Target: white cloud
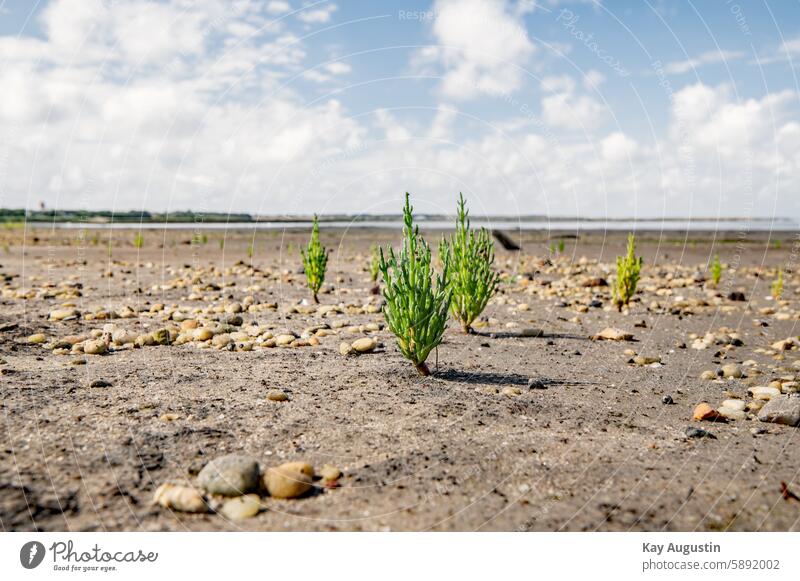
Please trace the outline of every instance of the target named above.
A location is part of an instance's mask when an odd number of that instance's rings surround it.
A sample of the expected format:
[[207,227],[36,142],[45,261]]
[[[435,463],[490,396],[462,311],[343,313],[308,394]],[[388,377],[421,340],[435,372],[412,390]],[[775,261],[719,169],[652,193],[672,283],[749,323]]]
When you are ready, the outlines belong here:
[[589,96],[575,94],[576,83],[571,77],[564,75],[556,77],[546,77],[542,79],[541,86],[543,90],[552,94],[546,95],[542,100],[542,115],[545,121],[552,127],[573,131],[591,131],[600,127],[606,120],[608,113],[606,106]]
[[725,63],[743,58],[746,54],[741,51],[719,50],[714,50],[703,53],[697,57],[681,61],[676,61],[668,63],[664,66],[664,71],[669,74],[682,74],[710,64]]
[[291,9],[290,3],[280,0],[273,0],[268,3],[266,7],[266,11],[270,14],[281,14],[289,12]]
[[[739,99],[731,85],[676,84],[665,132],[658,137],[635,135],[612,125],[610,113],[596,95],[602,77],[589,70],[582,78],[549,74],[542,81],[542,109],[509,104],[484,110],[471,104],[463,113],[447,99],[434,109],[376,110],[372,115],[355,115],[336,99],[314,100],[298,88],[281,84],[306,71],[316,71],[331,83],[352,75],[348,62],[307,63],[311,48],[291,28],[306,26],[293,20],[273,27],[261,4],[242,2],[231,6],[227,0],[167,1],[158,4],[159,13],[142,12],[154,28],[152,47],[143,44],[144,22],[121,23],[121,14],[135,2],[98,4],[57,0],[45,9],[43,38],[0,36],[0,206],[34,206],[43,199],[49,207],[69,208],[234,210],[268,214],[287,212],[397,212],[403,191],[412,191],[419,211],[451,211],[458,191],[468,196],[474,215],[523,212],[562,215],[669,215],[764,214],[776,205],[784,215],[800,215],[800,127],[794,90]],[[464,49],[445,62],[438,48],[428,66],[439,67],[457,87],[459,73],[473,81],[498,74],[496,59],[471,58]],[[512,6],[496,2],[507,17],[514,21]],[[493,84],[487,80],[475,94],[483,94]]]
[[330,3],[328,3],[320,7],[316,5],[312,8],[305,9],[298,13],[297,17],[302,21],[309,24],[316,23],[326,23],[330,21],[333,13],[337,10],[337,5]]
[[441,90],[445,96],[455,99],[470,99],[483,94],[497,95],[514,91],[520,87],[525,74],[524,69],[528,59],[536,51],[521,22],[519,14],[515,14],[505,0],[437,0],[433,8],[435,16],[431,30],[439,46],[418,51],[412,61],[413,68],[419,72],[431,67],[444,69]]

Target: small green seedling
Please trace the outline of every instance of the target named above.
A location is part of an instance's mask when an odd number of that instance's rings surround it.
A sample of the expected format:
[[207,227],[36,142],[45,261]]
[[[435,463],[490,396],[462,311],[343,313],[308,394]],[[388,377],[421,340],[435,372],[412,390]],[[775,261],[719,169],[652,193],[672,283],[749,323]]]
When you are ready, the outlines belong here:
[[140,232],[135,235],[133,243],[135,248],[140,249],[143,247],[144,243],[144,238],[141,232]]
[[484,310],[489,300],[497,290],[499,275],[493,271],[494,253],[494,246],[489,232],[483,227],[477,232],[470,229],[470,222],[464,198],[460,195],[458,203],[455,235],[448,241],[444,239],[440,242],[439,252],[443,261],[449,262],[450,267],[448,283],[452,292],[451,313],[461,324],[464,333],[470,333],[472,323]]
[[306,249],[301,249],[301,253],[308,287],[312,291],[314,302],[318,304],[318,293],[324,281],[328,257],[328,253],[324,246],[319,242],[319,229],[317,216],[315,215],[313,221],[311,238]]
[[252,260],[252,259],[254,255],[255,247],[254,243],[250,243],[247,247],[246,252],[248,259]]
[[617,257],[617,275],[612,288],[614,302],[620,312],[624,306],[627,306],[636,292],[637,285],[639,280],[642,263],[642,258],[635,255],[635,237],[633,233],[628,234],[627,252],[626,255]]
[[777,277],[772,283],[771,288],[771,293],[773,297],[776,301],[780,299],[783,293],[783,270],[779,268],[778,272]]
[[371,256],[369,268],[370,276],[373,283],[376,283],[380,272],[380,251],[378,245],[373,245],[371,248]]
[[563,239],[559,239],[558,244],[558,252],[561,254],[563,254],[565,250],[565,242]]
[[715,285],[717,285],[720,283],[722,276],[723,268],[718,255],[715,254],[713,261],[712,261],[710,269],[711,269],[712,280]]
[[224,250],[225,243],[225,239],[224,238],[220,238],[218,243],[219,245],[219,249],[220,251]]
[[382,293],[385,299],[384,314],[389,329],[396,337],[398,346],[403,355],[413,363],[420,374],[424,376],[431,375],[426,360],[431,351],[441,343],[446,325],[452,290],[448,289],[449,259],[447,253],[443,257],[443,271],[435,276],[431,260],[431,250],[419,233],[418,226],[414,226],[410,196],[406,193],[404,211],[403,244],[399,254],[388,248],[388,259],[381,248],[379,267],[385,286]]

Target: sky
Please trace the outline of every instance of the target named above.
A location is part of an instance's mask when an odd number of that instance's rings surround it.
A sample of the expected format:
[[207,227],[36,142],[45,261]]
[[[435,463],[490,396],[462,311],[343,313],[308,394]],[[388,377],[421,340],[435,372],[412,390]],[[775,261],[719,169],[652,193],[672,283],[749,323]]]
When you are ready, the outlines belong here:
[[465,194],[474,215],[535,215],[597,217],[800,217],[800,88],[795,62],[800,63],[800,3],[796,0],[630,1],[486,0],[383,1],[213,0],[0,0],[0,207],[166,211],[245,212],[256,214],[398,213],[406,190],[418,211],[452,214],[459,191]]

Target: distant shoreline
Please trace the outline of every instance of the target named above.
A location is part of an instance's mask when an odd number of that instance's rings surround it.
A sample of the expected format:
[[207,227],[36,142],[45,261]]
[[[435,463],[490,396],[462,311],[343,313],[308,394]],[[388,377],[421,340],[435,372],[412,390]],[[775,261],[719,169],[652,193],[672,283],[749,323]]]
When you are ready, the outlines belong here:
[[[313,215],[279,215],[263,216],[240,213],[197,213],[186,211],[166,213],[131,211],[126,212],[62,210],[27,211],[22,209],[0,209],[0,223],[25,223],[32,225],[78,224],[89,227],[127,225],[131,226],[144,225],[170,226],[184,224],[200,227],[218,227],[222,225],[267,224],[305,225],[311,222]],[[622,224],[715,224],[756,224],[760,225],[773,224],[783,229],[790,225],[797,227],[799,222],[785,217],[581,217],[532,215],[521,215],[517,216],[501,215],[490,216],[474,215],[472,222],[486,224],[498,223],[507,224]],[[389,225],[402,222],[402,215],[398,214],[326,214],[318,217],[320,223],[363,224],[385,223]],[[453,222],[454,216],[439,214],[415,214],[418,223]]]

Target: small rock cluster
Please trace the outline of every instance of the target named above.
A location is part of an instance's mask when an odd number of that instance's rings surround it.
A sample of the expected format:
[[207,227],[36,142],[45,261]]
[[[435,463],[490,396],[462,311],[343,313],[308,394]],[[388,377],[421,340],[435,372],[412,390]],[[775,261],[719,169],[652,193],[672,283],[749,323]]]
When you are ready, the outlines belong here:
[[154,502],[162,507],[181,512],[196,513],[215,512],[232,520],[240,520],[252,517],[268,507],[263,496],[279,499],[294,499],[309,494],[317,481],[320,488],[336,488],[342,475],[340,470],[330,465],[324,465],[317,475],[312,464],[304,462],[290,462],[263,470],[255,459],[241,454],[231,454],[211,460],[198,474],[196,487],[187,484],[167,482],[159,486],[154,495]]

